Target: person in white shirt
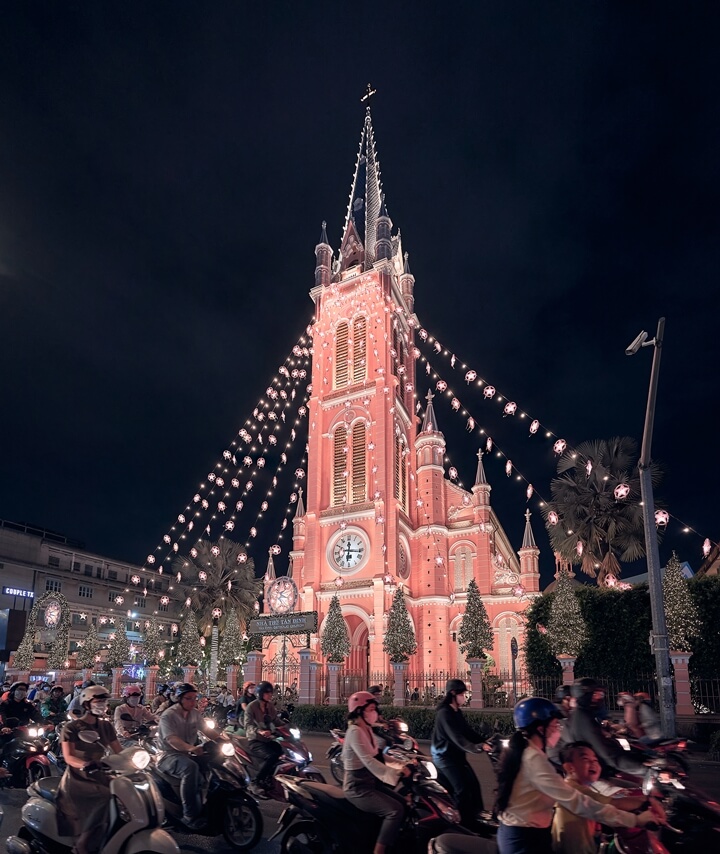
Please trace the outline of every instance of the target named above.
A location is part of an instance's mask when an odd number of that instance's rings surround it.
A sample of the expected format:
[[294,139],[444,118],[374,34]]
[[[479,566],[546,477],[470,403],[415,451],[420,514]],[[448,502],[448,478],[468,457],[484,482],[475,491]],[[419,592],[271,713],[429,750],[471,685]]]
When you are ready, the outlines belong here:
[[136,745],[137,732],[141,726],[157,723],[156,717],[147,707],[140,704],[143,689],[141,685],[135,684],[129,684],[123,690],[124,702],[116,707],[113,722],[121,744],[124,748]]
[[555,804],[560,805],[573,814],[613,826],[630,827],[643,826],[658,819],[650,809],[635,815],[595,801],[568,785],[558,774],[546,756],[546,749],[556,744],[560,736],[559,720],[561,713],[553,703],[539,696],[520,701],[514,708],[514,722],[517,729],[503,755],[499,771],[496,809],[499,820],[497,841],[499,854],[552,854],[551,828]]

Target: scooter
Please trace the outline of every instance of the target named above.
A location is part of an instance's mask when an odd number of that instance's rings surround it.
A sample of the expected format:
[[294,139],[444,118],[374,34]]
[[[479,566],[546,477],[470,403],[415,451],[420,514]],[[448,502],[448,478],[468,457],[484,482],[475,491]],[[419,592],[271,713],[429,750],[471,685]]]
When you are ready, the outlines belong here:
[[[284,854],[334,852],[359,852],[372,850],[380,828],[380,819],[358,809],[334,786],[299,780],[291,777],[279,776],[278,780],[284,789],[288,806],[278,820],[278,828],[270,839],[282,834],[280,851]],[[455,807],[448,792],[437,783],[437,770],[431,761],[419,758],[413,753],[396,748],[386,748],[385,756],[403,765],[412,765],[412,775],[400,781],[401,792],[408,804],[401,831],[392,851],[414,854],[426,851],[430,839],[450,830],[463,835],[459,813]],[[471,838],[477,843],[480,837],[467,831],[463,834]]]
[[[207,771],[206,782],[203,794],[205,828],[191,831],[195,834],[214,837],[222,834],[227,842],[237,851],[248,851],[258,843],[263,834],[263,819],[256,802],[247,791],[249,780],[240,757],[248,761],[230,741],[218,743],[206,739],[204,743],[204,755]],[[178,832],[189,832],[182,823],[183,811],[178,778],[164,772],[155,764],[151,772],[156,783],[165,808],[166,818]]]
[[[105,757],[99,765],[99,771],[111,775],[109,804],[110,816],[107,834],[102,845],[102,854],[179,854],[180,849],[173,839],[161,826],[164,820],[163,802],[152,779],[144,770],[150,761],[149,753],[135,748],[129,748],[118,754]],[[6,842],[7,854],[69,854],[75,845],[75,837],[65,837],[58,834],[55,798],[61,779],[57,777],[39,779],[28,788],[29,799],[22,809],[22,826],[16,836],[10,836]],[[88,742],[97,740],[97,733],[88,731],[78,734],[81,739]]]
[[[325,777],[317,767],[312,765],[313,759],[312,754],[301,738],[301,732],[297,727],[282,726],[274,728],[273,732],[276,741],[283,749],[273,774],[297,777],[325,784]],[[259,768],[249,749],[249,740],[244,737],[238,737],[228,733],[231,740],[242,752],[243,762],[251,779],[256,779]],[[268,789],[267,794],[270,798],[284,802],[284,794],[282,788],[278,785],[273,785]]]
[[43,727],[34,724],[22,726],[14,726],[18,719],[8,719],[7,724],[14,729],[12,734],[4,743],[0,752],[0,766],[6,769],[10,776],[0,778],[0,784],[16,788],[25,788],[36,780],[52,775],[51,764],[47,756],[50,746]]
[[[419,753],[419,748],[417,742],[409,733],[409,726],[402,718],[396,718],[388,721],[383,725],[374,727],[374,733],[381,741],[381,748],[398,746],[414,753]],[[344,768],[342,760],[342,752],[346,730],[336,728],[329,731],[335,739],[326,753],[332,776],[338,784],[342,785],[344,777]]]

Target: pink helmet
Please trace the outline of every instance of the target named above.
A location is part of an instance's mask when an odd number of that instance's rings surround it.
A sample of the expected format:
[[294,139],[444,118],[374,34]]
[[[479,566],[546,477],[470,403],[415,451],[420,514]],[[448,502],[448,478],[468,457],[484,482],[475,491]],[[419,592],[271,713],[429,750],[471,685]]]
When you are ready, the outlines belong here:
[[142,696],[142,686],[137,684],[127,684],[123,689],[122,693],[124,697],[128,697],[133,695]]
[[375,703],[377,706],[377,698],[367,691],[360,691],[351,695],[348,700],[348,710],[350,714],[366,706],[370,703]]

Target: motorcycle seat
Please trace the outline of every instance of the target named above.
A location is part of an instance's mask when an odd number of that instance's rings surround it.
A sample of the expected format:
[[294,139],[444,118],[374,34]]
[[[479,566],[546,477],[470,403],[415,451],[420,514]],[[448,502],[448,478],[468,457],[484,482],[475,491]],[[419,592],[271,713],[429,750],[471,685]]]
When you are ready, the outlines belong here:
[[54,802],[61,779],[61,777],[52,776],[38,779],[33,785],[33,789],[43,798],[51,802]]

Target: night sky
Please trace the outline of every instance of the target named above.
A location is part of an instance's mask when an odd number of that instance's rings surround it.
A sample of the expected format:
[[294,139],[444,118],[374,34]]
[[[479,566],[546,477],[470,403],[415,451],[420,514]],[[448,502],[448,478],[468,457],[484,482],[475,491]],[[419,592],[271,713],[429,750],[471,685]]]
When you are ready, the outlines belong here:
[[[697,569],[703,537],[720,537],[717,514],[718,293],[720,174],[718,4],[527,2],[475,2],[449,4],[249,3],[2,3],[0,59],[0,517],[57,530],[106,555],[142,564],[242,425],[312,315],[314,250],[325,218],[331,243],[338,248],[363,117],[360,98],[369,80],[375,88],[373,119],[388,210],[410,256],[419,320],[463,361],[569,443],[618,435],[641,437],[651,358],[648,349],[629,360],[623,350],[642,328],[653,335],[659,316],[667,318],[653,456],[667,469],[657,497],[701,536],[684,535],[673,521],[660,548],[663,562],[673,547]],[[526,421],[500,417],[500,407],[469,391],[462,400],[545,497],[555,468],[551,443],[528,434]],[[526,487],[506,478],[502,461],[488,460],[493,503],[517,548],[522,536]],[[435,408],[463,482],[471,485],[478,442],[444,403]],[[275,535],[291,484],[285,484],[258,538],[257,562]],[[550,580],[553,563],[535,500],[530,502],[545,580]]]

